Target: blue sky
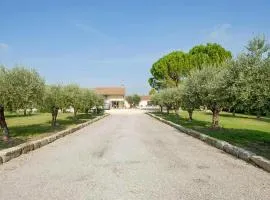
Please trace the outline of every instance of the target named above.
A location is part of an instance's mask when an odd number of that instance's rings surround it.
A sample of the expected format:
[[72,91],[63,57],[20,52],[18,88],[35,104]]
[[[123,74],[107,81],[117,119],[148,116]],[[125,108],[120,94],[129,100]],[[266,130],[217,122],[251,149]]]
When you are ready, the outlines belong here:
[[231,51],[236,55],[243,50],[245,44],[251,37],[263,33],[268,39],[270,35],[270,22],[269,18],[270,2],[266,0],[249,1],[239,0],[214,1],[206,0],[202,1],[160,0],[113,0],[101,0],[97,1],[85,0],[70,1],[66,0],[0,0],[0,63],[9,66],[16,64],[21,64],[38,70],[48,83],[77,83],[84,87],[109,86],[117,86],[123,84],[127,87],[128,93],[148,94],[149,88],[147,81],[150,76],[149,70],[154,61],[173,50],[181,50],[188,51],[193,45],[209,42],[218,42]]

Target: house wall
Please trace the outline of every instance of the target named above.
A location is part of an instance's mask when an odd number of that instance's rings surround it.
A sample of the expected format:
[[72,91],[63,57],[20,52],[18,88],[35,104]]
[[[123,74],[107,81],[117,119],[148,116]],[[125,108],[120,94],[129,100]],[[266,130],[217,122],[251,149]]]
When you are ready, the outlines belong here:
[[129,108],[130,106],[126,100],[125,100],[124,96],[111,95],[113,96],[107,95],[109,96],[105,96],[105,103],[110,104],[111,104],[112,101],[120,101],[124,102],[124,108]]
[[125,106],[125,108],[130,108],[130,104],[125,100],[124,104]]
[[141,100],[139,104],[139,107],[146,107],[148,104],[148,100]]
[[106,102],[115,101],[124,101],[124,96],[106,96],[105,99]]

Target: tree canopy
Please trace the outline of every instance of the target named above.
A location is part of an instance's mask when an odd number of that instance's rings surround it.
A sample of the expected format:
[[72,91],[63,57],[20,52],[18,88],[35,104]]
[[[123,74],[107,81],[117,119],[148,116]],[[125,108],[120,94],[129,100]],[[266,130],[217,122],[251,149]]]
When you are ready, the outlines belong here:
[[172,87],[176,87],[188,76],[190,72],[193,68],[200,69],[205,65],[214,67],[219,66],[224,62],[232,58],[231,52],[227,50],[220,45],[215,43],[209,43],[205,45],[199,45],[194,47],[187,53],[180,51],[174,51],[168,54],[161,58],[153,64],[150,70],[152,77],[150,77],[148,81],[151,87],[157,90]]
[[45,82],[43,78],[38,74],[38,72],[33,69],[28,69],[24,67],[17,66],[9,70],[8,68],[1,67],[0,72],[1,79],[0,84],[2,100],[9,110],[13,110],[22,109],[24,110],[24,114],[26,115],[26,109],[36,107],[41,104],[45,89]]
[[182,78],[187,76],[189,69],[190,64],[189,63],[188,55],[185,53],[181,51],[175,51],[171,53],[167,55],[166,55],[153,64],[153,65],[150,71],[152,75],[153,76],[149,79],[149,83],[151,87],[156,89],[157,90],[161,89],[162,88],[173,87],[178,86],[182,79]]
[[[224,109],[234,112],[238,110],[245,112],[256,114],[258,118],[262,115],[266,115],[270,110],[270,46],[264,37],[258,36],[249,41],[246,47],[246,52],[242,53],[236,59],[231,59],[231,54],[219,45],[215,44],[199,45],[190,50],[191,61],[193,66],[190,72],[179,87],[174,87],[174,92],[169,88],[160,90],[157,94],[152,95],[152,101],[157,105],[161,106],[161,108],[166,107],[167,111],[180,104],[183,109],[188,111],[190,120],[192,120],[192,116],[193,110],[202,106],[212,111],[212,127],[215,128],[219,127],[219,113]],[[196,63],[192,61],[194,58]]]
[[220,45],[215,43],[208,43],[205,45],[198,45],[193,47],[189,52],[190,58],[191,68],[196,68],[201,69],[204,65],[217,66],[221,64],[226,61],[230,60],[232,57],[232,56],[231,52],[227,50]]
[[129,103],[131,108],[139,105],[141,98],[139,95],[135,94],[134,95],[128,96],[126,98],[127,102]]

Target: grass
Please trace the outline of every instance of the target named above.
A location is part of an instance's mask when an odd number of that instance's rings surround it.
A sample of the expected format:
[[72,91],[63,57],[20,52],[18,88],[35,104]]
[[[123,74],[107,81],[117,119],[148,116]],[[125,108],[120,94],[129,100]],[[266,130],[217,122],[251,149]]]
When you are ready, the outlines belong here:
[[[72,113],[59,113],[57,120],[57,127],[51,127],[51,114],[47,113],[33,114],[29,116],[18,116],[14,114],[6,113],[6,121],[8,125],[10,133],[11,139],[10,143],[3,142],[0,138],[0,150],[3,149],[12,147],[28,141],[32,141],[33,140],[42,138],[51,135],[56,132],[69,128],[87,121],[96,117],[96,115],[78,114],[76,119],[74,118]],[[0,137],[2,134],[0,132]]]
[[188,113],[184,111],[181,111],[179,117],[175,114],[171,113],[168,115],[164,113],[154,113],[157,115],[165,119],[181,125],[185,127],[193,129],[208,135],[215,138],[226,141],[232,144],[240,147],[270,159],[270,118],[265,117],[258,120],[255,116],[240,114],[236,114],[235,118],[231,113],[222,112],[220,115],[220,122],[221,128],[216,130],[211,128],[211,120],[212,114],[201,111],[195,111],[193,117],[193,122],[188,121]]

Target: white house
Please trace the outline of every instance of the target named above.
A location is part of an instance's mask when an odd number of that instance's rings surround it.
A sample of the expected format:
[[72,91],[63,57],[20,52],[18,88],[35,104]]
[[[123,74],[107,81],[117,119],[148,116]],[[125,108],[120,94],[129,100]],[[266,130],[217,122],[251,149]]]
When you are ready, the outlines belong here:
[[101,95],[104,96],[105,102],[104,101],[106,109],[111,109],[116,108],[114,109],[120,108],[118,109],[125,108],[129,108],[129,104],[128,103],[125,99],[125,93],[126,91],[124,87],[98,87],[93,90],[96,92],[96,93]]
[[139,104],[140,109],[141,108],[144,108],[150,105],[150,96],[141,96],[141,100]]

